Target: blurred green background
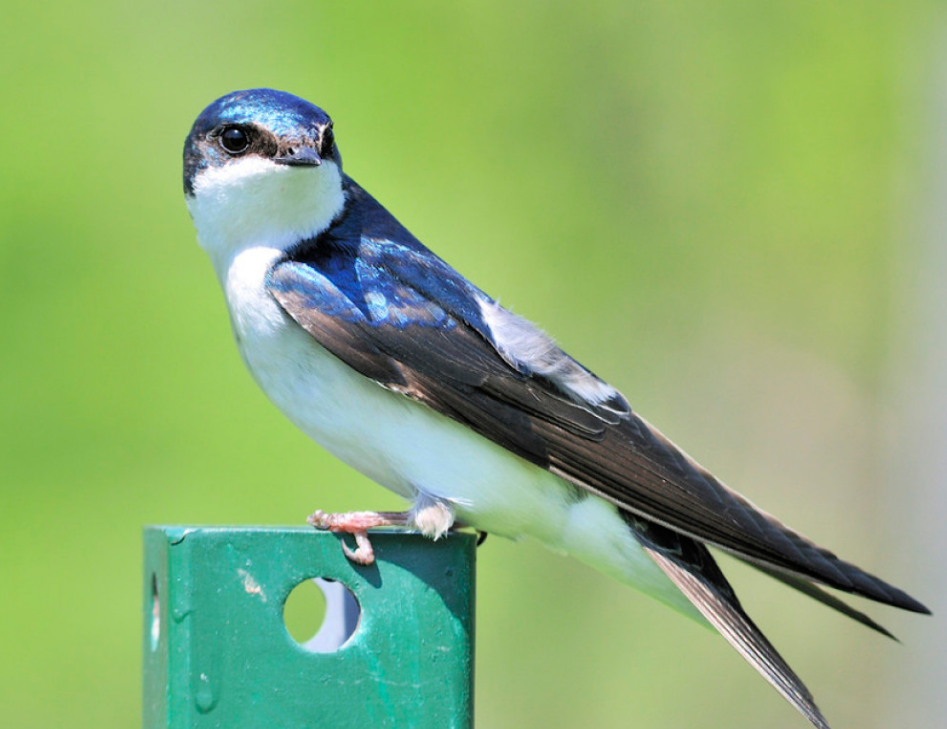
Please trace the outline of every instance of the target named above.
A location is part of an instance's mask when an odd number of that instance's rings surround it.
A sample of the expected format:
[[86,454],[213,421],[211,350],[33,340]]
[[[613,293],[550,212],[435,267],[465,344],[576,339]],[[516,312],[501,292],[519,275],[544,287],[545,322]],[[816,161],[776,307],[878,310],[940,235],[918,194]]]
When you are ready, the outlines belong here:
[[[180,185],[180,148],[194,118],[210,100],[238,88],[272,86],[307,97],[331,113],[347,170],[437,252],[505,304],[542,324],[573,354],[623,390],[637,409],[728,482],[805,533],[907,589],[940,614],[931,619],[868,608],[904,641],[889,642],[724,558],[747,609],[811,687],[833,727],[944,727],[947,653],[943,471],[947,438],[947,216],[947,13],[934,0],[811,2],[392,2],[99,2],[7,3],[0,38],[3,157],[0,183],[0,726],[20,729],[133,727],[139,724],[140,536],[144,523],[299,523],[314,509],[397,508],[397,499],[338,464],[293,428],[259,393],[236,355],[219,287],[188,220]],[[479,552],[477,709],[479,727],[805,727],[805,723],[720,638],[588,569],[537,547],[493,538]]]

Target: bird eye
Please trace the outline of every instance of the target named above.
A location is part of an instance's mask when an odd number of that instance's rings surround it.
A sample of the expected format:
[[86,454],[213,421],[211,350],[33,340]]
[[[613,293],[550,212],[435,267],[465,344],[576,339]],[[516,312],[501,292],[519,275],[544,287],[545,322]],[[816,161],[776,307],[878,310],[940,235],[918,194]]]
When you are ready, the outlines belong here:
[[324,131],[322,137],[320,154],[324,157],[330,156],[334,142],[334,135],[331,123]]
[[224,150],[230,154],[236,155],[245,152],[248,148],[250,144],[249,136],[245,130],[238,127],[229,127],[220,134],[220,144]]

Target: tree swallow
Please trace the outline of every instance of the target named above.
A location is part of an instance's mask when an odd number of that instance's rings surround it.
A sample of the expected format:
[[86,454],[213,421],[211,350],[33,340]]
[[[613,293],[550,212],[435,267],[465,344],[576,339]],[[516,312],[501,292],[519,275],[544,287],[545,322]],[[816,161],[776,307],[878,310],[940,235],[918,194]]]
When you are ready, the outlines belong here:
[[795,532],[723,484],[637,414],[619,392],[569,356],[536,326],[499,305],[419,242],[386,209],[343,172],[330,118],[323,110],[291,94],[267,89],[232,92],[209,105],[195,121],[184,147],[184,190],[199,242],[208,253],[225,294],[235,338],[246,365],[266,394],[298,427],[340,459],[411,503],[406,513],[313,514],[312,525],[355,534],[359,549],[346,554],[362,564],[373,560],[366,528],[402,523],[436,539],[457,523],[512,538],[531,536],[554,550],[569,554],[716,629],[815,727],[828,728],[809,691],[749,618],[707,547],[714,545],[885,635],[882,627],[821,588],[827,586],[915,612],[929,613],[920,602]]

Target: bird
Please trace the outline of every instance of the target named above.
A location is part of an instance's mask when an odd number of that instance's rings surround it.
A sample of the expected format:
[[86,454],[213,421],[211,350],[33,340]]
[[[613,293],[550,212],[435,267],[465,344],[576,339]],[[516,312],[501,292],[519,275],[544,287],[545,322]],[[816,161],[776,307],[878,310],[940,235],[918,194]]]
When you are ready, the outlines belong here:
[[916,613],[931,613],[921,602],[792,530],[716,478],[637,413],[619,391],[563,351],[543,330],[491,298],[416,239],[389,211],[344,172],[331,117],[311,102],[283,91],[259,88],[228,93],[207,106],[192,125],[183,150],[183,191],[199,244],[208,254],[226,299],[234,338],[246,367],[267,396],[299,429],[345,463],[406,500],[406,512],[313,513],[308,522],[318,528],[354,534],[357,550],[341,545],[352,562],[370,565],[374,557],[367,529],[401,525],[436,539],[459,525],[515,539],[530,537],[558,552],[565,553],[717,630],[814,727],[829,729],[809,690],[748,616],[708,547],[719,549],[889,637],[885,628],[823,588],[832,588]]

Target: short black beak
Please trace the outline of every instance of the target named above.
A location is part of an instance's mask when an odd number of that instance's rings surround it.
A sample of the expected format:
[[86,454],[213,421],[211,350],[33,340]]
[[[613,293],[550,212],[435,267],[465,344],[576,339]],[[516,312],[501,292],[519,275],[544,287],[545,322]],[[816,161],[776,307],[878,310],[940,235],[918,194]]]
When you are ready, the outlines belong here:
[[274,162],[290,166],[319,166],[322,162],[321,158],[314,148],[303,145],[287,148],[284,153],[273,158]]

